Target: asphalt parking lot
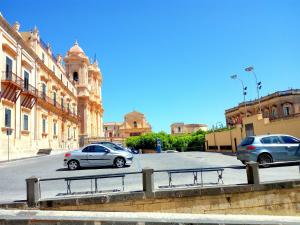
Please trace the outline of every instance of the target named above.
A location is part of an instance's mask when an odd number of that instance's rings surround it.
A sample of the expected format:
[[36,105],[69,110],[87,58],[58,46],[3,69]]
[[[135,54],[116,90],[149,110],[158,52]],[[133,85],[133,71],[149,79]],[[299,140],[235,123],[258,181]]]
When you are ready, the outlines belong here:
[[[220,153],[204,152],[186,152],[184,153],[172,153],[150,154],[135,155],[132,166],[120,169],[111,167],[95,168],[87,168],[74,171],[70,171],[63,167],[63,154],[52,155],[28,159],[9,162],[0,164],[0,202],[5,202],[26,199],[26,186],[25,179],[32,176],[43,178],[64,177],[90,175],[133,172],[140,172],[143,168],[148,167],[157,170],[182,169],[210,167],[234,167],[225,169],[223,175],[224,184],[238,184],[247,182],[245,168],[240,161],[237,160],[235,156]],[[260,177],[261,181],[269,181],[299,178],[299,167],[296,165],[286,165],[260,169]],[[66,183],[63,179],[59,181],[49,181],[41,182],[41,190],[42,198],[46,198],[60,196],[66,193]],[[125,191],[134,191],[142,189],[142,177],[140,173],[135,175],[129,175],[125,177]],[[104,179],[99,181],[98,185],[100,190],[112,191],[121,190],[122,186],[121,179]],[[181,185],[193,183],[193,179],[192,174],[174,174],[173,181],[173,185]],[[72,191],[77,192],[89,191],[91,187],[90,180],[72,182]],[[162,172],[154,174],[155,184],[155,188],[168,185],[168,177],[167,173]],[[204,173],[203,177],[205,185],[214,185],[217,181],[217,174],[214,172]]]

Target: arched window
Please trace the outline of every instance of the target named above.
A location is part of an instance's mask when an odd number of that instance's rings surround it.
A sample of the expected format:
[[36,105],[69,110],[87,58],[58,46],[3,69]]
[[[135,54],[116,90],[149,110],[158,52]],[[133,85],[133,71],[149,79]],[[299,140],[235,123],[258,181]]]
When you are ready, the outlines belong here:
[[178,127],[178,133],[181,133],[181,127]]
[[287,103],[283,104],[283,112],[284,116],[290,116],[292,113],[292,104],[290,103]]
[[278,107],[274,106],[273,105],[271,113],[272,117],[273,118],[277,118],[278,116],[277,108]]
[[77,83],[78,79],[78,74],[79,73],[75,72],[73,74],[73,81],[76,81]]
[[269,118],[269,109],[265,108],[263,111],[263,117],[265,118]]
[[134,128],[137,128],[137,122],[135,121],[133,122]]

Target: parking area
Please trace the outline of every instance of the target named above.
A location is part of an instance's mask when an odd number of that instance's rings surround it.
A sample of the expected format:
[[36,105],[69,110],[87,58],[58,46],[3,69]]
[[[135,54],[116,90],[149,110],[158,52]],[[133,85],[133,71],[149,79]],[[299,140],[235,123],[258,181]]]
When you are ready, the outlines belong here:
[[[243,183],[247,182],[245,168],[241,162],[237,160],[235,156],[220,153],[206,152],[187,152],[183,153],[171,153],[151,154],[135,155],[132,166],[123,168],[104,167],[102,168],[87,168],[74,171],[70,171],[63,167],[63,154],[53,155],[5,163],[0,163],[0,181],[0,202],[19,200],[24,200],[26,197],[26,186],[25,179],[29,177],[34,176],[41,178],[66,177],[77,176],[102,175],[116,173],[139,172],[144,168],[149,167],[155,170],[168,170],[185,169],[209,167],[228,167],[223,172],[223,180],[224,184],[232,184]],[[269,181],[299,178],[299,167],[296,165],[286,165],[260,169],[260,177],[261,181]],[[67,193],[67,183],[64,179],[60,181],[49,181],[41,182],[42,197],[45,198],[58,196]],[[97,183],[97,189],[100,191],[123,191],[122,179],[100,179]],[[124,191],[134,191],[142,189],[142,179],[141,174],[125,175],[124,182]],[[192,173],[178,174],[174,173],[172,176],[172,185],[177,185],[192,184],[194,178]],[[82,181],[72,181],[72,192],[78,192],[89,191],[96,184],[87,179]],[[169,184],[169,176],[167,172],[154,173],[155,184],[155,188],[160,188]],[[206,185],[215,185],[219,179],[216,172],[203,173],[203,180]]]

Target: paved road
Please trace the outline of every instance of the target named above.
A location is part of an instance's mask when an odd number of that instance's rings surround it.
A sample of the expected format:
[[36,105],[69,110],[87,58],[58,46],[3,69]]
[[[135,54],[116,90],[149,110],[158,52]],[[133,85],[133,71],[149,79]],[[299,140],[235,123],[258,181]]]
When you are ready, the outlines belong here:
[[[233,156],[225,155],[220,153],[198,152],[188,152],[184,153],[154,154],[135,155],[133,166],[120,169],[110,167],[100,168],[89,168],[76,171],[69,171],[63,167],[63,154],[45,156],[37,158],[28,159],[4,163],[0,163],[0,202],[3,202],[26,199],[26,186],[25,179],[31,176],[35,176],[44,178],[89,175],[115,173],[130,172],[139,172],[143,168],[150,167],[156,170],[188,168],[213,167],[236,166],[239,168],[225,170],[223,175],[224,179],[224,184],[246,183],[246,173],[242,164]],[[299,178],[299,170],[298,166],[282,166],[264,169],[260,169],[260,177],[262,181],[267,181]],[[60,181],[53,181],[41,182],[41,190],[42,198],[55,197],[57,194],[66,192],[66,182],[62,180]],[[140,174],[137,175],[128,175],[125,179],[125,191],[142,189],[142,178]],[[102,190],[121,189],[121,180],[117,179],[106,179],[99,182]],[[72,184],[72,191],[79,192],[84,191],[88,191],[91,185],[89,180],[84,181],[77,181]],[[178,174],[174,176],[174,184],[177,185],[189,183],[193,181],[192,175],[187,174],[183,175]],[[167,173],[155,173],[155,187],[168,185],[168,180]],[[216,173],[208,173],[203,176],[206,183],[212,183],[217,181]]]

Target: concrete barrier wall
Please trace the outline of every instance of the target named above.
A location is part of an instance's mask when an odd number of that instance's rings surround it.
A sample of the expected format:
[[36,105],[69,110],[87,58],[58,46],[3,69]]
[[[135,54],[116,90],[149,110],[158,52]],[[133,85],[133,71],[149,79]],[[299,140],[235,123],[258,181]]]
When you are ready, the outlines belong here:
[[163,224],[174,225],[190,225],[195,224],[216,225],[229,225],[238,224],[243,225],[247,224],[258,225],[283,225],[281,224],[290,225],[296,225],[300,224],[300,217],[257,216],[253,215],[249,216],[239,215],[217,215],[185,214],[163,213],[138,213],[106,212],[87,212],[77,211],[76,213],[69,211],[50,211],[28,210],[0,210],[0,225],[71,225],[69,224],[76,225],[159,225]]
[[51,199],[38,202],[42,210],[72,210],[114,212],[162,212],[166,213],[221,214],[237,214],[272,215],[300,215],[300,180],[294,180],[292,181],[267,183],[256,185],[240,185],[205,188],[190,188],[173,190],[155,191],[152,197],[146,196],[144,192],[124,193],[109,195],[105,195],[67,198],[65,199]]

